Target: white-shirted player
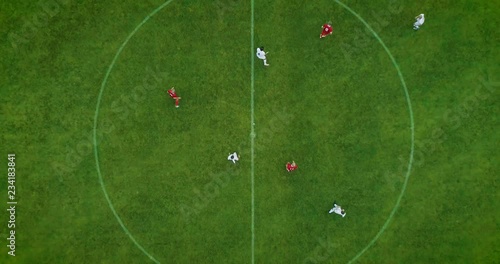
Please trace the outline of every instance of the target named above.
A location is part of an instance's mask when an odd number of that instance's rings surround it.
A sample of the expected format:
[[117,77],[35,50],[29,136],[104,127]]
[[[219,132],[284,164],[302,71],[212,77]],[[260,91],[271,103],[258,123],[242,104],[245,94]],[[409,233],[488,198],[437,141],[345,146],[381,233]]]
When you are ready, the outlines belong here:
[[421,27],[419,26],[422,26],[425,21],[425,19],[424,14],[421,14],[416,17],[415,18],[416,22],[413,25],[413,29],[415,30],[417,30]]
[[343,217],[345,217],[346,213],[344,209],[343,209],[338,205],[334,202],[332,210],[331,208],[329,212],[331,215],[331,213],[335,213],[342,216]]
[[234,163],[239,160],[239,157],[237,153],[235,152],[231,154],[229,154],[228,159],[229,160],[233,162]]
[[263,60],[265,66],[269,66],[268,62],[267,64],[266,54],[268,53],[264,52],[264,47],[260,47],[258,48],[257,49],[256,55],[259,59]]

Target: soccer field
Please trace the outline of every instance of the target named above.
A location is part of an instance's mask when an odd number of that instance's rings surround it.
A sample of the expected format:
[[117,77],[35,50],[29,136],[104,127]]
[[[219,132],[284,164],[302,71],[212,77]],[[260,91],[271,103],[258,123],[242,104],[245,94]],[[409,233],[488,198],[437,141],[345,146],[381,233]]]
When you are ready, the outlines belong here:
[[[443,1],[351,0],[247,0],[220,0],[74,1],[70,0],[6,1],[0,3],[1,60],[0,91],[1,179],[0,263],[500,263],[499,130],[500,42],[500,6],[498,1],[474,0]],[[166,91],[173,86],[181,98],[178,109]],[[323,23],[331,22],[334,33],[320,40]],[[345,217],[328,213],[335,201],[346,211]],[[256,55],[257,47],[266,47],[268,67]],[[417,30],[412,29],[417,15],[424,13],[426,22]],[[299,169],[287,173],[285,163],[295,161]],[[241,156],[235,164],[226,158],[235,151]]]

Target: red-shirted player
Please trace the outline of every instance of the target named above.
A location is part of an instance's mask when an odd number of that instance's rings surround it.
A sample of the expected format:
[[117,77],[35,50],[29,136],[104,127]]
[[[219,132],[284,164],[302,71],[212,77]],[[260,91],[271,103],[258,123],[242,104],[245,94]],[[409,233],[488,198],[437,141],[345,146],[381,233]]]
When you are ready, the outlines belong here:
[[175,88],[173,87],[167,91],[171,98],[175,100],[175,107],[178,108],[179,106],[179,100],[182,98],[178,96],[177,95],[175,91]]
[[323,30],[321,34],[320,33],[320,38],[323,38],[333,33],[333,29],[330,23],[327,23],[322,26],[322,28]]
[[288,172],[290,172],[295,170],[299,167],[297,165],[293,160],[291,164],[289,161],[286,165],[286,168]]

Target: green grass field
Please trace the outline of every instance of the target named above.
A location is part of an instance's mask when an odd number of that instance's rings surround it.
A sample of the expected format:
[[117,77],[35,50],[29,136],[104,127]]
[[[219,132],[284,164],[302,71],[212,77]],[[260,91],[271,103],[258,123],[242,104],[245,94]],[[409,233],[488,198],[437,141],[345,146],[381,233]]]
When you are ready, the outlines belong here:
[[[474,0],[411,1],[381,0],[368,1],[228,0],[200,1],[193,0],[103,1],[43,0],[0,2],[1,50],[0,100],[1,104],[1,179],[0,263],[500,263],[499,140],[499,80],[500,6],[498,1]],[[257,46],[265,46],[270,67],[266,67],[255,56]],[[322,23],[333,21],[334,34],[319,40]],[[348,212],[345,218],[327,212],[335,200]],[[178,110],[165,91],[174,85],[181,99]],[[414,17],[423,12],[427,20],[418,32],[412,29]],[[241,156],[237,165],[227,160],[227,155],[236,150]],[[300,168],[288,174],[285,163],[294,160]],[[9,163],[8,154],[15,154],[15,164]],[[15,170],[15,181],[7,175]],[[15,215],[7,210],[15,205]]]

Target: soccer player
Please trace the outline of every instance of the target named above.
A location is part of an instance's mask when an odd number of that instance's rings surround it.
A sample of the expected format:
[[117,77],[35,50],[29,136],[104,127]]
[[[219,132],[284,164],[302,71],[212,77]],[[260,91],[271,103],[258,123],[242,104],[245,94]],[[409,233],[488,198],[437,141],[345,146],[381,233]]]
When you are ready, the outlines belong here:
[[424,14],[421,14],[416,17],[415,18],[416,22],[413,24],[413,28],[414,30],[418,30],[419,29],[422,24],[423,26],[423,24],[425,20]]
[[320,33],[320,38],[323,38],[333,33],[333,29],[330,23],[327,23],[322,26],[322,28],[323,30],[321,34]]
[[173,87],[167,91],[171,98],[175,100],[175,107],[178,108],[179,106],[179,100],[182,98],[178,96],[177,95],[174,87]]
[[256,55],[259,59],[263,60],[265,66],[269,66],[268,62],[267,64],[266,54],[268,53],[264,52],[264,47],[260,47],[258,48],[257,49]]
[[333,208],[329,210],[329,214],[334,213],[335,213],[342,216],[343,217],[345,217],[346,214],[344,209],[342,209],[339,205],[338,206],[334,200]]
[[289,161],[286,165],[286,168],[288,172],[290,172],[295,170],[299,167],[297,165],[293,160],[291,164]]
[[234,163],[239,160],[239,157],[237,153],[235,151],[234,153],[230,154],[232,153],[229,154],[228,159],[229,160],[233,162]]

